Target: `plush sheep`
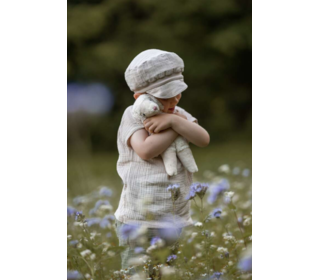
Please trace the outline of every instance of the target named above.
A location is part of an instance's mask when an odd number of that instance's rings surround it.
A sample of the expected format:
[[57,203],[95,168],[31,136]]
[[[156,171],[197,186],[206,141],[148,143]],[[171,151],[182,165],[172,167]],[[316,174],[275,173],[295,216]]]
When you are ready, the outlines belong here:
[[[161,155],[163,159],[166,171],[169,176],[177,175],[177,156],[186,169],[190,172],[193,173],[198,171],[198,169],[187,141],[184,137],[178,136],[176,139]],[[159,114],[163,108],[163,105],[155,98],[151,95],[147,94],[143,94],[138,97],[133,106],[132,111],[133,117],[142,122],[147,118]]]

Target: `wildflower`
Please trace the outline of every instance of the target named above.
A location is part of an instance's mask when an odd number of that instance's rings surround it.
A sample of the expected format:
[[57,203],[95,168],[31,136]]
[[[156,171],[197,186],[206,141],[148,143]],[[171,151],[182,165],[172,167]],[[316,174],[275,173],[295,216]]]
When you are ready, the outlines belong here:
[[72,235],[67,235],[67,239],[71,239],[72,237]]
[[100,197],[101,196],[105,196],[109,197],[112,196],[112,192],[113,194],[112,190],[105,186],[102,186],[99,192]]
[[78,221],[79,219],[79,221],[84,218],[84,214],[83,216],[82,211],[77,211],[75,214],[75,220]]
[[76,209],[70,206],[67,206],[67,217],[69,217],[75,214],[77,211]]
[[173,274],[175,273],[175,269],[174,267],[166,266],[164,267],[162,267],[161,270],[161,274],[164,275],[168,275]]
[[150,253],[156,249],[157,249],[157,246],[155,245],[151,245],[151,246],[147,248],[146,252],[149,253]]
[[194,224],[196,225],[194,226],[198,227],[202,227],[204,225],[200,222],[198,222]]
[[244,169],[242,173],[243,178],[244,177],[248,177],[250,174],[250,170],[248,169]]
[[249,226],[251,223],[251,217],[247,217],[243,222],[244,227],[245,226]]
[[190,191],[186,198],[188,200],[193,199],[197,194],[201,200],[204,196],[208,188],[208,184],[204,183],[193,183],[190,187]]
[[144,248],[140,247],[136,247],[134,250],[135,253],[138,254],[143,252],[144,250]]
[[69,244],[72,246],[76,247],[76,245],[80,242],[77,240],[73,240],[69,241]]
[[102,205],[103,206],[110,206],[110,204],[108,200],[98,200],[95,205],[94,208],[92,208],[89,212],[90,216],[91,215],[97,214],[96,213]]
[[248,255],[250,256],[247,256],[243,258],[239,261],[238,267],[240,270],[247,271],[251,271],[252,269],[252,255]]
[[110,220],[114,220],[114,216],[112,215],[106,215],[100,222],[100,226],[101,228],[105,228],[110,225],[111,225],[111,224]]
[[220,218],[222,211],[220,208],[217,208],[215,209],[214,210],[212,213],[212,217],[213,216],[216,218]]
[[241,259],[238,265],[238,268],[244,271],[248,272],[252,271],[252,245],[251,245],[245,250],[246,251],[242,254]]
[[120,227],[120,233],[122,237],[123,238],[127,239],[128,238],[136,238],[138,236],[138,232],[139,226],[137,225],[127,224],[125,224]]
[[169,187],[167,187],[167,191],[170,191],[171,192],[171,196],[173,201],[176,201],[180,195],[181,191],[180,190],[180,186],[177,184],[173,184],[175,185],[169,185]]
[[239,175],[240,173],[240,168],[238,167],[233,168],[233,172],[232,170],[233,175]]
[[89,249],[87,249],[85,250],[80,253],[82,257],[84,257],[92,253],[91,252]]
[[67,279],[70,280],[78,279],[82,279],[82,277],[81,273],[77,272],[79,271],[73,270],[68,270],[67,273]]
[[230,168],[228,164],[223,164],[225,165],[221,165],[218,169],[219,172],[228,174],[230,172]]
[[220,278],[223,274],[224,273],[216,272],[209,278],[216,280],[214,279],[220,279]]
[[100,224],[101,220],[101,218],[89,218],[84,221],[87,223],[88,227],[90,227],[94,225]]
[[212,189],[211,187],[211,192],[208,198],[208,203],[213,204],[217,199],[219,195],[229,189],[230,185],[229,186],[229,181],[227,179],[223,179],[218,183],[213,185]]
[[153,237],[151,240],[150,245],[157,245],[163,242],[163,241],[160,237],[156,236],[157,237]]
[[167,261],[168,262],[170,262],[177,259],[177,256],[173,254],[173,255],[168,256]]
[[83,204],[87,202],[87,198],[84,196],[78,196],[73,199],[73,203],[77,206],[81,204]]
[[228,251],[228,249],[223,247],[218,247],[217,251],[220,253],[224,253]]

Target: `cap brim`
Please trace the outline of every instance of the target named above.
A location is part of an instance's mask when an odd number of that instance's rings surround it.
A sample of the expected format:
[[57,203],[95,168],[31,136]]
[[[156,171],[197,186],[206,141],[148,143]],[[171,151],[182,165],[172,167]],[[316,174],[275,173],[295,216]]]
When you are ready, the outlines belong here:
[[186,90],[188,86],[187,85],[183,80],[174,80],[172,81],[167,83],[163,85],[153,89],[146,91],[149,94],[155,97],[163,99],[168,99],[173,97],[179,94],[185,90]]

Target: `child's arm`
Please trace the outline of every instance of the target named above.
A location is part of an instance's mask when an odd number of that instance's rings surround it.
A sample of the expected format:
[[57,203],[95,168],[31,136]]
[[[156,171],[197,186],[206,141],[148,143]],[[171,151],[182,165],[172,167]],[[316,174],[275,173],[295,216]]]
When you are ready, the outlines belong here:
[[207,131],[195,122],[191,122],[187,120],[178,117],[172,116],[174,117],[172,123],[172,129],[182,136],[184,137],[190,142],[199,147],[205,147],[209,145],[210,141],[210,137]]
[[153,134],[149,136],[148,132],[144,129],[137,130],[133,135],[129,138],[128,143],[138,155],[141,159],[147,160],[151,159],[157,156],[166,150],[171,144],[178,136],[177,132],[170,128],[167,129],[160,132],[162,133]]
[[146,119],[144,122],[145,128],[152,133],[158,133],[164,129],[171,128],[179,134],[184,137],[190,142],[199,147],[206,147],[210,142],[210,137],[207,131],[199,125],[195,123],[182,118],[173,114],[161,114]]

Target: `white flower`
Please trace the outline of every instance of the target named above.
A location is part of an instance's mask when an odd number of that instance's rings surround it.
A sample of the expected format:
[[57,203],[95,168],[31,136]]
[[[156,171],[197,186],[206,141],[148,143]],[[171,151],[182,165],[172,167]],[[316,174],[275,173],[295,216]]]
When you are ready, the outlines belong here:
[[215,236],[215,232],[212,231],[210,234],[211,237],[214,237]]
[[201,254],[200,252],[195,255],[199,258],[203,257],[202,256],[202,252]]
[[230,192],[232,191],[228,192],[224,192],[224,195],[229,198],[232,198],[234,194],[234,192]]
[[199,234],[197,232],[193,232],[191,235],[192,238],[194,238]]
[[113,210],[113,206],[111,205],[102,205],[98,208],[101,210]]
[[225,165],[221,165],[218,169],[219,172],[228,174],[229,172],[230,174],[230,168],[228,164],[223,164]]
[[90,259],[93,260],[97,257],[96,256],[94,253],[90,255]]
[[198,222],[194,224],[196,225],[194,226],[198,227],[202,227],[204,225],[200,222]]
[[231,262],[230,260],[228,263],[229,266],[232,266],[233,264],[232,260]]
[[211,246],[210,244],[210,249],[214,250],[215,249],[218,247],[212,244]]
[[143,259],[139,257],[132,257],[134,258],[130,258],[128,261],[128,264],[131,265],[137,266],[142,265],[144,264]]
[[147,248],[146,252],[149,253],[150,253],[154,250],[158,248],[157,247],[156,245],[151,245],[151,246]]
[[245,226],[249,226],[251,223],[251,218],[249,217],[247,218],[243,221],[243,225]]
[[223,253],[228,252],[228,249],[223,247],[218,247],[217,251],[220,253]]
[[173,274],[175,273],[175,269],[174,267],[166,266],[167,267],[162,267],[161,269],[162,275],[168,275]]
[[87,249],[85,250],[80,253],[82,257],[84,257],[92,253],[91,252],[89,249]]
[[83,226],[83,224],[84,223],[80,222],[75,221],[74,224],[74,226]]
[[67,235],[67,239],[71,239],[72,237],[72,235]]
[[111,251],[108,251],[107,254],[111,257],[115,256],[115,252]]

